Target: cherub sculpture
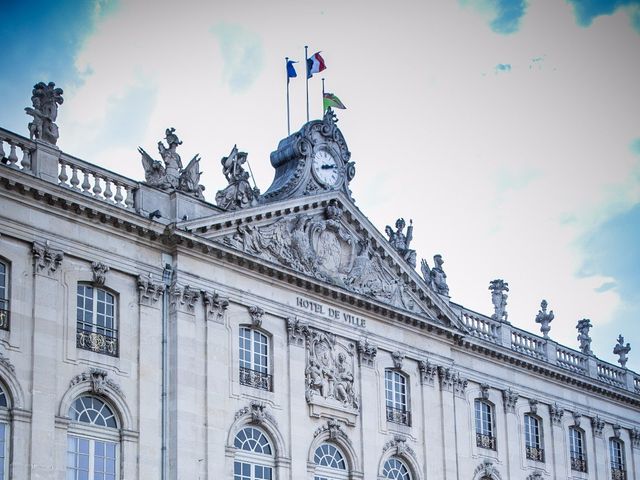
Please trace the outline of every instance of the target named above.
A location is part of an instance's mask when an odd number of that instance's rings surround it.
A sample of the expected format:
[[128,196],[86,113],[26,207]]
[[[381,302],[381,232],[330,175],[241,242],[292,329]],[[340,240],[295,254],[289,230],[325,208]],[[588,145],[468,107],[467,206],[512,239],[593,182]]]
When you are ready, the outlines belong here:
[[199,185],[201,173],[199,169],[200,158],[197,153],[184,169],[180,156],[175,149],[182,144],[175,132],[175,128],[166,128],[165,137],[168,147],[164,145],[162,141],[158,141],[158,150],[163,162],[155,160],[141,147],[137,149],[141,153],[146,183],[150,186],[159,188],[163,190],[177,190],[194,196],[199,199],[203,199],[204,186]]
[[226,188],[217,192],[216,197],[216,205],[227,210],[235,210],[256,205],[258,197],[260,193],[257,188],[251,188],[249,181],[249,172],[245,171],[242,165],[247,163],[247,152],[239,152],[235,144],[229,155],[221,159],[224,175],[229,184]]
[[33,86],[31,101],[32,99],[32,107],[26,107],[24,112],[33,117],[33,121],[29,123],[28,127],[30,135],[30,139],[40,139],[51,144],[55,145],[59,136],[58,128],[55,122],[58,110],[58,104],[63,104],[63,90],[60,88],[55,88],[55,82],[50,82],[47,84],[40,82]]

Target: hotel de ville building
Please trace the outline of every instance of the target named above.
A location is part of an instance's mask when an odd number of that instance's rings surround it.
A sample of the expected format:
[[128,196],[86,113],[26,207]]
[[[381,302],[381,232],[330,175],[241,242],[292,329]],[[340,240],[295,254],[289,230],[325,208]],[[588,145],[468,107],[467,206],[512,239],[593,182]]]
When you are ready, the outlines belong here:
[[354,203],[349,188],[357,169],[331,109],[279,143],[270,156],[275,179],[263,193],[252,184],[244,153],[235,148],[219,164],[228,184],[215,195],[215,204],[204,201],[198,157],[181,159],[180,131],[158,132],[157,150],[139,148],[146,181],[133,180],[59,150],[56,117],[63,92],[52,83],[38,83],[33,90],[30,124],[21,135],[0,128],[0,479],[54,480],[445,480],[640,479],[640,376],[625,367],[629,347],[621,336],[616,349],[621,365],[603,362],[590,350],[589,320],[579,321],[576,348],[561,345],[548,336],[554,314],[544,301],[536,318],[541,334],[533,334],[510,325],[505,308],[509,283],[497,278],[489,283],[494,311],[477,313],[451,301],[441,256],[420,264],[410,246],[413,226],[400,219],[381,234]]

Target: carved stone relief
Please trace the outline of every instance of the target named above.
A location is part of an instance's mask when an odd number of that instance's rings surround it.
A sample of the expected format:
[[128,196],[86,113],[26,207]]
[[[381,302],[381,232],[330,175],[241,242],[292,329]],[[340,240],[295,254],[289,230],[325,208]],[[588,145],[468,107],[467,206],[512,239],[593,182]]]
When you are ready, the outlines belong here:
[[201,293],[193,289],[189,285],[181,286],[175,283],[170,287],[171,299],[171,310],[174,311],[180,309],[189,313],[193,313],[197,302]]
[[93,277],[93,281],[94,285],[100,287],[104,286],[106,279],[106,274],[110,269],[110,267],[101,262],[92,262],[91,266]]
[[344,440],[348,443],[351,443],[348,438],[342,427],[342,424],[338,420],[334,419],[328,419],[326,424],[318,428],[314,433],[314,438],[316,438],[324,433],[328,433],[328,438],[334,441],[340,439]]
[[391,354],[394,366],[394,368],[398,369],[402,369],[404,360],[405,354],[400,351],[395,351],[391,353]]
[[308,323],[304,322],[297,317],[293,318],[286,318],[287,324],[288,340],[289,344],[300,346],[303,346],[305,338],[309,335],[310,332]]
[[254,327],[259,328],[262,326],[262,318],[265,312],[264,311],[261,307],[255,306],[250,306],[252,307],[248,307],[248,310],[251,318],[251,322]]
[[72,387],[83,382],[90,382],[90,392],[100,395],[104,394],[107,387],[109,387],[124,397],[124,394],[119,385],[109,378],[107,378],[108,372],[104,370],[95,368],[90,368],[89,370],[73,377],[69,386]]
[[581,414],[577,412],[573,412],[572,416],[573,416],[575,426],[578,427],[580,426],[582,414]]
[[564,409],[557,402],[549,406],[549,412],[551,419],[552,425],[561,425],[563,414],[564,416]]
[[354,344],[346,346],[336,340],[336,335],[312,330],[307,343],[306,392],[307,403],[314,403],[318,397],[323,399],[333,406],[357,411],[359,407],[359,401],[354,384],[355,373],[354,364]]
[[636,449],[640,449],[640,428],[636,427],[634,427],[629,430],[631,441],[632,448]]
[[364,341],[360,340],[357,343],[357,347],[360,363],[361,365],[365,365],[370,367],[374,366],[375,357],[377,356],[377,347],[370,343],[365,339]]
[[280,219],[271,224],[259,226],[239,225],[236,232],[223,238],[222,243],[243,252],[257,256],[282,265],[353,292],[364,295],[406,310],[417,312],[422,311],[410,295],[405,284],[401,282],[384,267],[381,256],[371,248],[368,239],[360,240],[342,225],[340,219],[343,211],[336,205],[329,205],[323,215],[300,214]]
[[222,323],[225,311],[226,311],[230,303],[228,298],[222,296],[215,292],[201,291],[205,311],[206,319]]
[[137,281],[139,296],[139,302],[142,303],[152,304],[158,301],[159,297],[165,290],[165,285],[153,282],[151,272],[147,276],[139,275]]
[[263,424],[267,419],[271,424],[278,425],[275,419],[268,410],[266,405],[262,402],[256,401],[251,401],[249,405],[242,408],[236,412],[235,417],[236,420],[244,416],[249,416],[250,423],[259,424]]
[[37,241],[33,243],[32,252],[34,257],[37,274],[43,271],[49,274],[53,274],[62,263],[64,256],[64,251],[52,249],[48,240],[43,243]]
[[594,435],[598,437],[602,437],[603,430],[605,426],[605,422],[602,418],[597,415],[595,417],[591,418],[591,424]]
[[0,352],[0,365],[2,365],[7,369],[12,372],[15,372],[15,367],[5,355]]
[[537,415],[538,407],[538,400],[534,399],[529,399],[530,411],[532,414]]
[[499,472],[494,465],[492,461],[488,459],[484,459],[482,463],[475,469],[474,474],[474,479],[486,479],[484,478],[492,479],[503,480]]
[[407,444],[407,439],[404,435],[396,434],[392,440],[387,441],[383,447],[382,451],[384,453],[390,450],[393,450],[392,454],[400,456],[407,455],[415,458],[415,453],[413,449]]
[[519,397],[518,393],[513,391],[509,388],[503,391],[503,397],[504,407],[506,412],[514,413],[516,404]]
[[438,371],[438,367],[427,360],[420,360],[418,364],[419,369],[420,373],[421,383],[426,384],[433,386],[435,383],[435,379],[437,375]]

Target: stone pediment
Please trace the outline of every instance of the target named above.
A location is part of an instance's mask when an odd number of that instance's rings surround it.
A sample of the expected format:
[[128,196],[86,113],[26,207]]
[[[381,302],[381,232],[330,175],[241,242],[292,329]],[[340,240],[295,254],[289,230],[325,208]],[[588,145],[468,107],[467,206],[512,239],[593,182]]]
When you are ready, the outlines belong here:
[[183,223],[176,226],[247,255],[260,258],[331,285],[421,317],[426,317],[441,324],[465,330],[454,312],[399,255],[361,212],[341,193],[333,192],[328,194],[279,202]]

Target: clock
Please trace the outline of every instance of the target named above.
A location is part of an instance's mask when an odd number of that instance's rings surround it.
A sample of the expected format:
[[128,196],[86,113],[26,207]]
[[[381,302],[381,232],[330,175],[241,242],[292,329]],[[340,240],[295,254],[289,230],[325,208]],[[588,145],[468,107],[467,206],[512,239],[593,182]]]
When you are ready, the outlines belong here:
[[325,150],[319,150],[314,153],[312,160],[312,169],[316,178],[323,186],[331,188],[336,187],[339,182],[339,165],[333,156]]

